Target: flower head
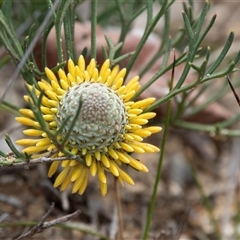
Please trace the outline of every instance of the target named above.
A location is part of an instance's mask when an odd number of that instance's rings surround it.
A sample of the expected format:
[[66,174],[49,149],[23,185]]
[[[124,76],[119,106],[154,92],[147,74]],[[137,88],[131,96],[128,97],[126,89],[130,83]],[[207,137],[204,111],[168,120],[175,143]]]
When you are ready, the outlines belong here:
[[[47,176],[51,177],[61,165],[61,171],[55,180],[54,187],[60,187],[60,190],[65,190],[72,182],[72,192],[81,194],[85,191],[88,181],[89,172],[92,176],[97,175],[100,183],[100,189],[103,196],[107,191],[107,181],[106,172],[110,172],[122,183],[124,181],[130,184],[134,184],[132,178],[120,167],[126,164],[139,171],[148,172],[147,167],[139,161],[133,158],[130,154],[134,152],[140,153],[149,152],[158,152],[159,150],[156,146],[142,142],[144,138],[160,131],[161,127],[142,127],[151,119],[156,115],[152,112],[142,112],[156,100],[153,98],[149,98],[135,102],[130,100],[140,88],[138,76],[134,77],[125,85],[123,85],[126,69],[119,70],[118,65],[110,69],[110,61],[106,60],[99,71],[96,66],[96,62],[93,58],[87,67],[83,56],[80,56],[76,67],[71,59],[68,62],[68,73],[66,74],[64,70],[60,69],[57,77],[50,69],[45,68],[47,80],[42,79],[38,84],[37,88],[28,85],[28,89],[35,93],[40,102],[40,110],[44,120],[51,132],[60,132],[57,137],[60,142],[66,138],[65,147],[71,154],[78,155],[82,161],[73,160],[55,161],[52,163]],[[16,143],[25,147],[22,151],[36,157],[44,155],[50,152],[59,150],[57,146],[52,139],[44,130],[39,123],[33,111],[29,109],[20,109],[21,117],[16,117],[17,121],[32,128],[24,130],[24,134],[31,137],[31,139],[20,139]],[[51,157],[64,156],[64,151],[55,152]],[[31,104],[34,102],[31,96],[24,96],[25,100]],[[76,112],[80,113],[76,116]]]

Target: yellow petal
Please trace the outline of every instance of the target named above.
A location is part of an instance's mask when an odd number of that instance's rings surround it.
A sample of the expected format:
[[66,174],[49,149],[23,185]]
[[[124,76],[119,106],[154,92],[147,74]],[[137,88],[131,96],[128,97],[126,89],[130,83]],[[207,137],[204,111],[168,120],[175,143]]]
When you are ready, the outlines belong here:
[[141,165],[140,161],[138,161],[135,159],[131,157],[131,160],[129,164],[131,166],[135,169],[139,171],[143,170],[142,169],[142,163]]
[[86,155],[87,151],[87,149],[86,148],[82,148],[82,155]]
[[71,153],[75,155],[78,153],[79,149],[77,148],[72,148]]
[[102,79],[104,78],[106,73],[110,66],[110,60],[108,59],[106,60],[105,61],[102,65],[100,72],[100,77],[101,75]]
[[98,69],[96,68],[94,68],[92,76],[92,79],[94,79],[96,83],[97,82],[101,82],[101,78],[99,78],[98,73]]
[[96,160],[100,161],[101,157],[101,153],[98,151],[97,151],[94,153]]
[[149,131],[153,134],[154,133],[157,133],[161,131],[163,129],[160,127],[156,126],[152,126],[150,127],[145,128],[143,129]]
[[69,72],[67,75],[68,83],[70,86],[74,84],[75,83],[75,79]]
[[112,70],[111,73],[111,75],[110,76],[114,79],[117,75],[119,71],[119,66],[117,65],[115,65]]
[[58,101],[58,98],[55,92],[51,91],[52,90],[49,90],[45,91],[45,94],[50,98],[56,101]]
[[85,71],[85,61],[83,56],[81,54],[78,60],[78,65],[82,73],[83,72]]
[[105,73],[103,74],[105,75],[101,75],[102,79],[101,78],[101,83],[104,83],[102,84],[106,83],[106,82],[109,77],[111,73],[111,70],[109,69],[107,69]]
[[110,148],[108,152],[111,157],[116,160],[118,159],[118,155],[117,154],[114,150]]
[[58,75],[60,79],[61,79],[60,82],[61,82],[61,80],[64,81],[67,82],[67,77],[65,71],[61,69],[58,70]]
[[133,118],[135,119],[130,119],[130,123],[141,125],[144,125],[148,123],[148,120],[147,119],[137,118]]
[[65,160],[61,162],[61,166],[64,168],[69,167],[71,160]]
[[19,112],[23,115],[27,117],[34,118],[34,114],[32,110],[28,109],[20,109]]
[[16,143],[17,144],[23,146],[32,146],[37,144],[41,139],[19,139],[21,140],[17,140]]
[[85,170],[83,175],[84,175],[81,186],[80,187],[78,192],[81,196],[83,194],[87,186],[88,180],[88,175],[86,170]]
[[134,145],[138,146],[143,149],[147,152],[159,152],[160,150],[159,148],[151,144],[145,143],[134,142]]
[[51,110],[50,109],[50,108],[42,106],[40,108],[43,114],[52,114]]
[[134,90],[127,92],[124,96],[124,101],[128,101],[135,95],[136,91]]
[[75,79],[76,83],[80,84],[81,83],[84,81],[83,77],[83,73],[80,69],[79,66],[75,66],[75,74],[76,78]]
[[134,150],[129,144],[122,142],[120,144],[123,149],[128,152],[133,152]]
[[85,176],[86,177],[87,177],[86,172],[86,168],[82,166],[81,173],[75,182],[74,182],[72,190],[72,193],[74,193],[78,191],[79,191],[79,188],[80,190],[82,184],[83,184]]
[[91,60],[88,66],[87,67],[87,71],[91,79],[92,75],[93,77],[93,72],[96,66],[96,62],[95,59],[91,59]]
[[38,85],[41,90],[45,92],[45,91],[49,90],[49,84],[45,81],[42,79],[42,80],[38,82]]
[[151,135],[152,133],[151,132],[144,129],[137,129],[139,130],[135,130],[134,133],[135,134],[141,137],[147,137]]
[[26,130],[25,130],[22,132],[26,135],[31,136],[42,136],[43,131],[34,129],[28,129]]
[[50,113],[56,114],[58,111],[58,109],[56,108],[51,108],[50,111]]
[[39,147],[37,146],[30,146],[32,147],[28,147],[22,150],[22,152],[24,152],[30,154],[37,153],[42,151],[46,151],[47,147],[46,149],[46,146]]
[[146,112],[148,113],[144,113],[138,116],[137,118],[150,119],[154,118],[156,115],[156,113],[154,112]]
[[71,181],[73,182],[77,180],[81,174],[83,166],[82,168],[82,165],[78,164],[80,165],[75,166],[71,176]]
[[114,78],[113,73],[112,71],[112,74],[111,74],[114,79],[114,82],[118,82],[122,77],[123,79],[126,74],[126,68],[123,68],[122,70],[118,72],[118,73]]
[[15,119],[20,123],[24,125],[31,126],[36,126],[37,122],[33,120],[26,117],[16,117]]
[[86,189],[88,181],[88,179],[86,178],[84,178],[82,184],[79,189],[78,193],[81,195],[83,194]]
[[49,146],[51,144],[51,140],[47,138],[45,138],[39,141],[37,141],[39,142],[35,145],[39,147],[45,146]]
[[126,125],[130,128],[127,130],[137,130],[142,128],[143,127],[137,124],[130,123],[129,125]]
[[50,107],[57,107],[58,103],[57,101],[53,100],[48,100],[48,105],[49,103]]
[[52,151],[57,150],[55,145],[53,144],[52,144],[47,148],[47,152],[48,150],[49,152]]
[[140,165],[141,163],[142,170],[140,171],[144,172],[148,172],[148,169],[143,163],[139,162]]
[[61,185],[65,178],[66,178],[70,168],[71,167],[67,167],[63,169],[56,179],[53,186],[56,188],[57,187]]
[[57,89],[61,87],[60,86],[57,81],[53,81],[52,79],[51,84],[51,85],[54,91],[57,92]]
[[76,160],[71,160],[69,166],[73,167],[79,164]]
[[138,86],[140,86],[139,81],[139,76],[136,76],[134,77],[127,83],[126,88],[126,92],[133,90],[138,90]]
[[134,140],[134,139],[129,133],[125,133],[127,134],[124,134],[124,139],[130,141]]
[[60,82],[61,86],[63,90],[67,90],[69,87],[68,83],[65,81],[61,79]]
[[121,98],[121,95],[125,96],[123,94],[125,91],[125,85],[122,86],[118,89],[116,91]]
[[125,172],[119,168],[118,167],[119,175],[125,182],[126,182],[131,185],[134,185],[134,182],[130,176]]
[[108,158],[103,154],[101,156],[101,161],[106,168],[109,168],[110,167],[110,163]]
[[131,107],[134,108],[139,108],[144,109],[154,102],[155,100],[155,98],[148,98],[141,100],[134,103]]
[[75,67],[73,62],[70,58],[68,61],[68,72],[73,76],[71,77],[75,78]]
[[142,139],[139,135],[133,133],[129,133],[129,134],[135,141],[139,141],[139,142],[143,141],[143,137]]
[[105,196],[107,192],[107,184],[102,182],[100,182],[100,189],[102,196]]
[[60,190],[61,191],[63,191],[67,189],[71,183],[71,171],[64,180],[61,185]]
[[58,167],[59,163],[59,161],[56,161],[52,162],[52,163],[50,167],[48,172],[48,176],[49,178],[52,177],[52,176],[56,171]]
[[89,82],[90,81],[90,77],[88,72],[86,71],[84,71],[83,76],[83,77],[85,80],[85,82]]
[[104,172],[104,169],[99,165],[101,164],[97,163],[97,167],[98,177],[100,181],[100,182],[105,183],[107,182],[106,176]]
[[54,117],[52,114],[45,114],[47,115],[43,115],[44,120],[47,121],[54,121],[55,118]]
[[90,167],[90,172],[92,176],[95,176],[97,172],[97,167],[96,160],[94,159],[91,164]]
[[87,154],[85,158],[86,164],[88,167],[92,164],[92,155],[91,154]]
[[137,115],[141,114],[143,111],[142,109],[129,109],[128,114],[132,114]]
[[134,150],[134,152],[139,153],[144,153],[145,152],[144,149],[139,146],[133,145],[135,144],[130,144],[131,146]]
[[114,77],[113,79],[111,75],[109,76],[108,77],[105,84],[108,86],[111,86],[114,79]]
[[117,166],[114,162],[115,161],[111,161],[110,164],[110,165],[109,169],[114,176],[118,177],[119,176],[119,172]]
[[57,127],[57,122],[55,121],[51,122],[48,124],[52,127]]
[[130,161],[128,157],[128,154],[122,153],[118,151],[115,152],[117,153],[120,160],[124,163],[129,163]]
[[121,87],[123,83],[124,79],[122,78],[118,78],[120,79],[116,79],[113,81],[113,85],[114,89],[117,89]]
[[45,67],[45,72],[49,80],[52,80],[57,82],[57,79],[55,75],[49,68]]

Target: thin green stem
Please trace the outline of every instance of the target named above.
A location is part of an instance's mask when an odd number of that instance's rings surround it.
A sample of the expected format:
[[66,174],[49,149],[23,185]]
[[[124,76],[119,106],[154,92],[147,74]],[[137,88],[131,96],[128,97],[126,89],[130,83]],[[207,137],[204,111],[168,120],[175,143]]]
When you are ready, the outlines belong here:
[[91,57],[95,59],[96,59],[96,34],[97,18],[98,1],[99,0],[91,0]]
[[[151,111],[159,106],[163,103],[168,101],[168,100],[181,93],[192,89],[199,85],[211,80],[218,78],[223,77],[234,71],[234,68],[237,61],[239,61],[240,54],[238,53],[234,61],[231,62],[226,68],[221,71],[211,75],[206,75],[200,82],[199,79],[198,79],[191,83],[182,87],[178,88],[174,87],[174,89],[166,95],[160,99],[159,99],[156,101],[150,106],[144,110],[145,112],[150,111]],[[159,75],[157,74],[145,85],[149,84],[149,86],[153,83],[151,82],[157,80],[157,78],[155,76]],[[141,88],[134,97],[139,96],[142,91],[142,88]]]
[[[197,131],[204,132],[208,133],[213,136],[219,135],[233,137],[239,137],[240,135],[240,130],[233,130],[222,127],[221,123],[219,124],[212,125],[206,124],[200,124],[188,122],[180,120],[178,120],[174,122],[174,126],[187,129],[189,130],[193,130]],[[237,121],[238,118],[239,120],[240,118],[239,114],[238,117],[236,120],[235,116],[233,119],[230,120],[234,121],[232,122]]]
[[0,108],[6,111],[15,115],[16,116],[20,116],[21,114],[19,112],[19,108],[12,104],[8,102],[3,100],[1,103]]
[[163,53],[167,47],[166,45],[168,44],[169,40],[170,22],[170,15],[169,11],[167,11],[164,16],[164,26],[163,33],[161,38],[162,40],[161,44],[159,48],[155,54],[149,62],[144,66],[139,75],[140,77],[141,78],[153,65],[159,58]]
[[[149,231],[152,218],[156,200],[158,187],[160,181],[162,170],[163,159],[165,151],[165,147],[167,139],[168,129],[170,121],[171,107],[171,98],[168,102],[167,106],[165,123],[164,125],[163,138],[161,146],[161,150],[160,154],[159,161],[157,169],[157,174],[155,178],[155,184],[154,182],[153,192],[151,197],[151,201],[149,207],[147,217],[147,219],[144,231],[143,239],[146,240],[148,239],[148,233]],[[176,65],[174,64],[172,72],[172,76],[170,84],[170,92],[173,86],[174,74],[175,66]],[[175,63],[175,59],[174,58],[174,63]]]
[[151,24],[146,25],[146,28],[144,33],[138,45],[134,55],[133,56],[130,61],[127,67],[127,75],[124,77],[126,78],[133,66],[139,54],[147,40],[149,36],[152,32],[159,20],[164,14],[167,10],[170,5],[170,3],[168,6],[168,2],[169,1],[165,0],[164,1],[162,5],[161,9],[159,12],[151,22]]
[[63,58],[63,51],[62,40],[62,36],[61,31],[64,18],[66,16],[66,12],[68,11],[69,6],[71,2],[71,0],[66,0],[64,1],[60,1],[56,16],[55,21],[56,38],[57,44],[58,62],[61,63],[64,61]]
[[70,1],[69,7],[66,12],[66,14],[64,20],[64,27],[65,43],[66,47],[67,59],[72,59],[73,61],[77,60],[75,58],[75,53],[74,34],[74,26],[75,14],[74,16],[75,8],[75,1],[73,0]]
[[16,156],[17,158],[21,158],[24,159],[24,158],[23,154],[18,151],[10,138],[8,134],[5,135],[5,140],[9,147],[13,152]]
[[[140,90],[135,94],[131,100],[136,100],[141,94],[142,93],[147,89],[156,81],[164,74],[169,71],[173,67],[173,63],[169,65],[161,71],[157,72],[144,86],[142,86]],[[186,56],[187,55],[183,54],[176,60],[175,65],[176,66],[177,66],[186,60]],[[155,105],[156,104],[151,105],[148,109],[152,106],[156,106]],[[159,100],[155,102],[155,103],[160,101]],[[171,98],[167,99],[168,100]],[[166,96],[168,96],[167,94]]]

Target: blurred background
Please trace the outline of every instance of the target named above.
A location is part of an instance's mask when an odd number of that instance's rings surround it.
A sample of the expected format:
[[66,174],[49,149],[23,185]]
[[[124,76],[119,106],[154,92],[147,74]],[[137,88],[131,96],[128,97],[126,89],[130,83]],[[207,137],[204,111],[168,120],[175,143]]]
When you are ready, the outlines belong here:
[[[187,129],[178,126],[174,121],[179,105],[173,101],[171,115],[173,119],[168,132],[161,179],[159,183],[157,199],[148,239],[174,239],[191,240],[240,239],[239,175],[240,141],[239,136],[233,137],[218,135],[214,133]],[[81,196],[68,191],[60,192],[53,187],[53,179],[47,179],[48,165],[39,165],[28,169],[12,169],[1,171],[0,176],[0,239],[12,239],[29,230],[34,222],[38,222],[49,208],[53,201],[56,205],[48,220],[66,215],[80,208],[81,212],[79,217],[63,226],[49,228],[41,233],[29,239],[116,239],[116,207],[113,202],[114,197],[113,178],[109,176],[109,189],[106,196],[102,197],[99,192],[97,180],[90,177],[90,182],[85,193]],[[126,170],[134,178],[135,185],[120,187],[124,232],[124,239],[141,239],[146,220],[147,212],[156,176],[156,171],[159,160],[159,154],[152,154],[134,155],[148,167],[150,173],[139,173],[131,169]],[[219,122],[228,120],[240,113],[240,109],[224,77],[213,81],[208,82],[203,93],[199,95],[198,100],[181,114],[181,119],[187,122],[216,126]],[[235,37],[231,48],[223,64],[227,64],[240,49],[240,4],[236,1],[211,1],[211,7],[206,18],[206,26],[214,14],[218,15],[213,27],[204,40],[202,46],[203,50],[211,45],[211,54],[210,63],[218,56],[230,32],[234,31]],[[12,16],[14,28],[19,39],[24,39],[33,23],[36,30],[40,26],[46,14],[48,8],[45,1],[13,1],[13,11]],[[102,45],[107,46],[104,35],[110,37],[116,44],[120,34],[120,22],[118,14],[113,14],[116,9],[114,1],[99,1],[97,36],[97,58],[99,65],[103,60]],[[85,47],[90,48],[91,26],[90,22],[91,10],[90,1],[85,1],[76,7],[75,41],[76,55],[81,54]],[[160,46],[165,25],[164,21],[160,20],[144,47],[130,73],[129,78],[140,73]],[[13,141],[22,137],[22,127],[14,120],[15,116],[4,110],[0,110],[0,141],[1,151],[6,152],[10,151],[4,140],[5,133],[9,133]],[[147,16],[144,10],[132,23],[123,46],[122,53],[132,52],[136,49],[141,38],[146,24]],[[0,49],[1,62],[0,75],[0,91],[4,92],[16,67],[13,62],[8,59],[5,47],[1,44]],[[175,1],[170,9],[170,35],[174,38],[183,26],[182,12],[183,6],[182,1]],[[27,106],[23,99],[25,89],[23,80],[20,75],[16,82],[7,92],[5,100],[19,107]],[[169,71],[144,92],[141,97],[148,97],[153,96],[159,99],[169,91],[168,82],[172,71]],[[46,52],[48,67],[55,67],[57,62],[55,33],[53,29],[48,38]],[[146,83],[158,70],[162,61],[161,56],[146,72],[141,75],[142,83]],[[41,54],[41,38],[32,52],[37,65],[42,71]],[[156,109],[158,124],[164,127],[165,103]],[[193,1],[193,18],[199,16],[204,3],[203,1]],[[175,48],[176,57],[184,51],[187,39],[185,35]],[[209,105],[204,105],[211,97],[222,89],[227,90],[223,97],[212,101]],[[162,132],[148,141],[160,147],[162,139]],[[174,79],[176,83],[183,69],[181,65],[176,67]],[[238,72],[230,75],[232,83],[240,81],[240,76]],[[194,71],[190,71],[185,82],[192,82],[196,77]],[[189,101],[200,92],[198,87],[188,97]],[[231,127],[237,133],[240,126],[237,120]],[[160,5],[156,3],[154,7],[154,15],[160,11]],[[119,63],[124,68],[128,63],[128,58]],[[198,112],[194,113],[194,109],[200,106],[204,106]],[[169,61],[174,61],[172,52]],[[201,62],[201,53],[196,62]],[[11,227],[6,225],[11,223],[17,223]]]

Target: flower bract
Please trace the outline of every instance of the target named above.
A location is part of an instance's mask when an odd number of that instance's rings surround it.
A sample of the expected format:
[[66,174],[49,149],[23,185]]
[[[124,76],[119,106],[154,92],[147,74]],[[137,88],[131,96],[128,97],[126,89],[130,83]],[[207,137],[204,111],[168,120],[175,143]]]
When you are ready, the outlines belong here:
[[76,66],[71,59],[68,63],[68,74],[62,68],[55,74],[49,69],[45,67],[46,78],[39,81],[37,87],[27,85],[30,94],[23,97],[29,104],[31,109],[19,109],[22,116],[15,119],[19,122],[30,127],[23,132],[29,138],[17,140],[17,144],[24,146],[23,152],[30,154],[35,158],[52,153],[51,157],[64,156],[68,157],[67,152],[74,156],[78,156],[81,161],[68,159],[61,161],[53,161],[49,169],[48,176],[58,173],[53,187],[59,187],[62,191],[71,186],[72,192],[82,194],[87,187],[89,175],[98,176],[102,196],[107,193],[107,172],[111,173],[122,183],[134,184],[133,179],[123,170],[122,165],[130,166],[138,171],[147,172],[147,167],[131,155],[132,153],[159,152],[158,148],[152,144],[144,143],[143,139],[162,130],[156,126],[144,126],[155,116],[154,112],[143,111],[154,102],[155,98],[148,98],[134,102],[131,99],[140,88],[139,77],[134,77],[124,86],[124,78],[127,69],[120,70],[118,66],[110,67],[110,59],[104,62],[100,69],[97,68],[96,62],[93,58],[87,67],[83,56],[80,56]]

